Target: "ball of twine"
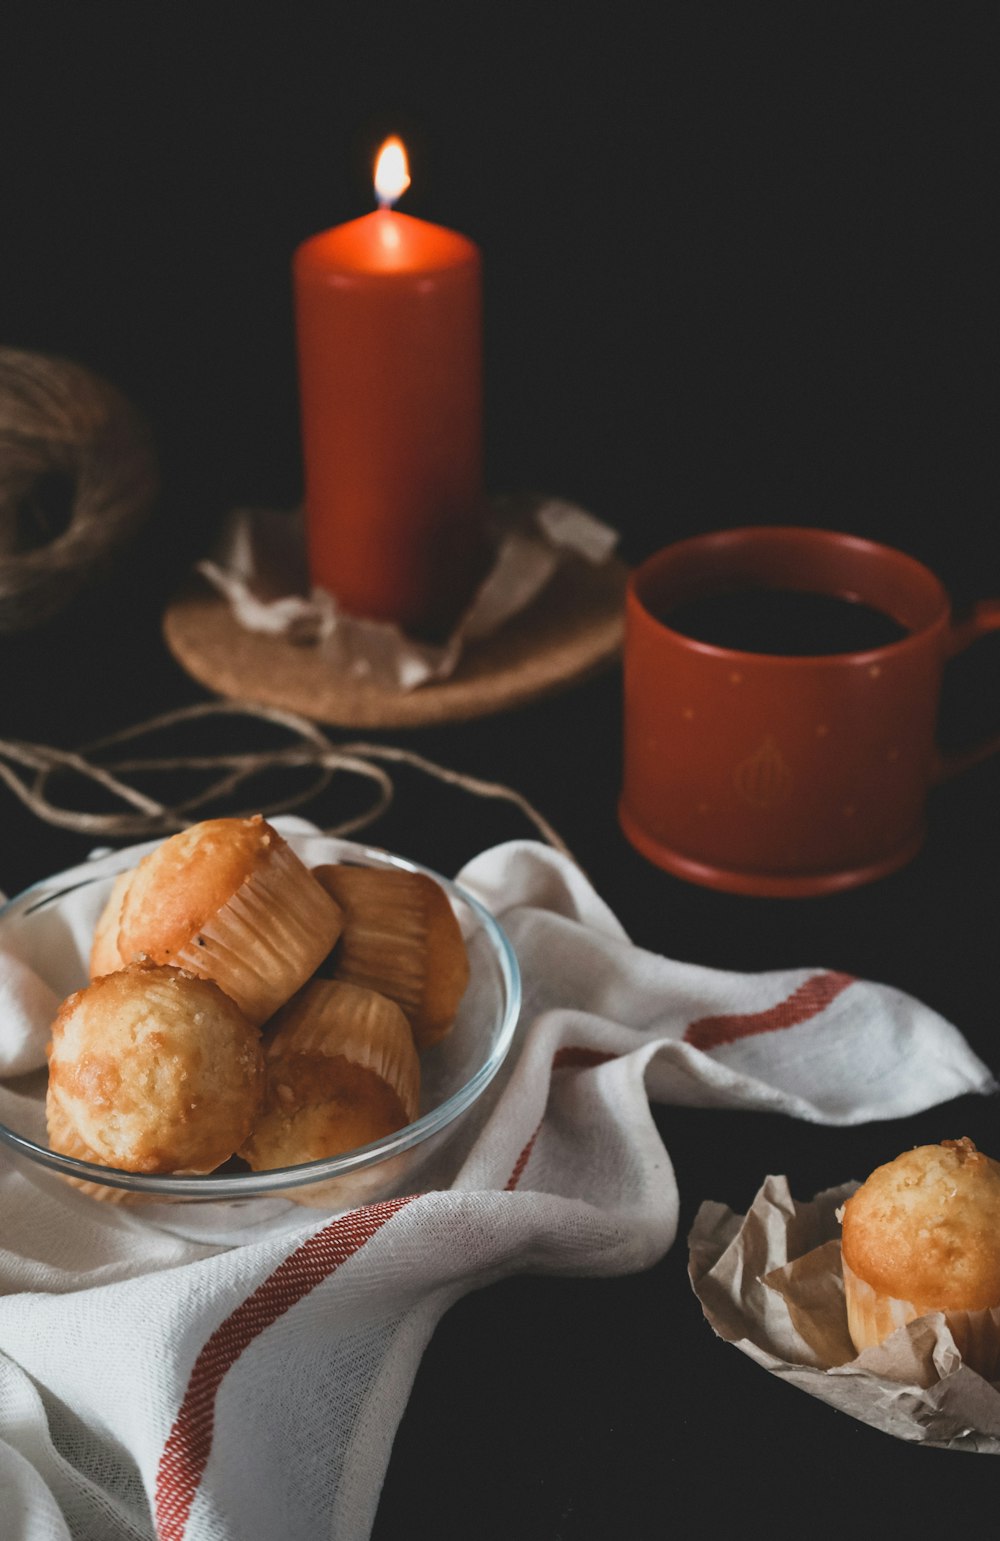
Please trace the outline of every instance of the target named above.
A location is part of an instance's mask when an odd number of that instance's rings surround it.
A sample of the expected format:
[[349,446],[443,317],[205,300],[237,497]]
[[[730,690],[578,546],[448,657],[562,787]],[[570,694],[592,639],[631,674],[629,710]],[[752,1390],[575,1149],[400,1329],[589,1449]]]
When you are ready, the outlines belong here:
[[116,555],[147,518],[158,490],[156,458],[147,425],[131,404],[109,383],[77,363],[20,350],[0,348],[0,633],[21,631],[44,623],[110,568]]

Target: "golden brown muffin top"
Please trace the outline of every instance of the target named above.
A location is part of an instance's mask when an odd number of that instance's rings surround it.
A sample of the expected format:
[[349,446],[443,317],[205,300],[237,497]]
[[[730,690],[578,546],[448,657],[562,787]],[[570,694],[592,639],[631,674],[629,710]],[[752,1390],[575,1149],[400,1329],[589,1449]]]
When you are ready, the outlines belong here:
[[978,1310],[1000,1305],[1000,1163],[978,1151],[969,1138],[916,1147],[875,1170],[843,1207],[842,1254],[851,1271],[879,1292],[914,1304],[921,1310]]
[[123,901],[119,929],[119,949],[123,959],[129,961],[141,954],[158,963],[167,963],[234,894],[268,854],[284,846],[283,839],[259,814],[248,818],[222,818],[203,821],[171,837],[144,858],[134,872]]
[[265,1088],[261,1036],[216,984],[173,967],[135,964],[100,978],[65,999],[53,1023],[49,1055],[48,1107],[50,1128],[64,1121],[100,1162],[142,1172],[211,1171],[236,1150],[251,1130]]

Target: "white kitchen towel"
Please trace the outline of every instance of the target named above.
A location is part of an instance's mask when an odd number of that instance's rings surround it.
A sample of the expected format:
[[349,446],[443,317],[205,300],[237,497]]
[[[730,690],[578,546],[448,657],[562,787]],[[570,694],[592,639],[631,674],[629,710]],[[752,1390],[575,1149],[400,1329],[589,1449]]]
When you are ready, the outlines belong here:
[[[488,1119],[460,1167],[440,1189],[368,1205],[331,1220],[293,1206],[288,1228],[232,1243],[150,1223],[134,1210],[48,1195],[0,1154],[0,1509],[4,1541],[177,1541],[363,1541],[370,1532],[392,1443],[423,1348],[444,1310],[464,1292],[516,1272],[612,1275],[650,1266],[674,1241],[679,1201],[670,1161],[649,1112],[649,1098],[692,1106],[754,1108],[836,1125],[905,1115],[966,1093],[994,1091],[994,1079],[954,1026],[901,992],[817,967],[747,975],[695,967],[638,950],[571,861],[534,842],[514,842],[480,854],[457,878],[498,916],[517,951],[525,999],[516,1041]],[[43,1038],[46,1024],[17,1018],[48,1006],[23,969],[0,957],[0,974],[10,969],[0,1041],[23,1065],[26,1045]]]

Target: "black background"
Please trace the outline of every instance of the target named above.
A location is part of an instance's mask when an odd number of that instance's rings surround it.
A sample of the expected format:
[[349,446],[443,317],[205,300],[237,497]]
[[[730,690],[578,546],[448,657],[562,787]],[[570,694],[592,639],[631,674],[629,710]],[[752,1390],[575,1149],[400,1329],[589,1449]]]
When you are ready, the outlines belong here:
[[[171,661],[158,636],[163,603],[231,506],[293,506],[301,492],[289,260],[304,236],[369,210],[372,156],[387,132],[406,138],[414,184],[400,207],[469,234],[484,250],[488,480],[493,492],[535,489],[574,499],[617,527],[629,562],[686,533],[751,522],[820,524],[894,542],[936,568],[961,608],[1000,589],[997,465],[997,16],[991,5],[716,4],[579,6],[6,4],[0,27],[0,344],[71,356],[111,379],[148,415],[162,459],[164,492],[134,576],[34,632],[0,638],[0,735],[71,746],[203,694]],[[903,1446],[789,1390],[712,1337],[686,1284],[683,1232],[704,1197],[745,1208],[766,1171],[787,1171],[799,1196],[864,1173],[912,1142],[967,1133],[1000,1156],[994,1100],[974,1099],[890,1126],[828,1131],[769,1118],[656,1110],[681,1185],[682,1238],[658,1268],[622,1282],[510,1280],[454,1307],[425,1355],[394,1451],[375,1534],[378,1541],[420,1533],[552,1541],[762,1526],[792,1536],[820,1514],[853,1526],[856,1488],[869,1481],[867,1530],[890,1523],[926,1535],[995,1476],[992,1462]],[[620,685],[616,672],[507,718],[386,736],[524,791],[556,824],[638,943],[683,959],[737,969],[820,964],[890,981],[940,1009],[996,1065],[997,769],[988,763],[932,798],[927,846],[910,868],[863,891],[800,903],[741,900],[692,888],[646,866],[617,833]],[[494,840],[529,833],[516,817],[403,777],[398,803],[372,837],[446,871]],[[0,882],[9,892],[83,855],[88,842],[38,823],[0,786]],[[977,665],[954,670],[941,732],[959,742],[996,723],[997,651],[983,644]],[[322,824],[339,816],[332,803],[310,810]]]
[[586,18],[574,7],[47,4],[5,6],[2,71],[4,237],[0,329],[4,342],[69,354],[104,372],[146,409],[159,433],[177,537],[201,542],[205,523],[236,501],[293,503],[301,493],[288,261],[300,239],[370,209],[373,154],[385,132],[400,131],[409,144],[414,182],[401,207],[469,234],[484,249],[489,480],[496,491],[534,487],[575,498],[618,526],[634,557],[681,532],[750,520],[818,522],[900,542],[964,587],[994,555],[996,282],[993,231],[997,138],[994,8],[905,5],[616,6]]

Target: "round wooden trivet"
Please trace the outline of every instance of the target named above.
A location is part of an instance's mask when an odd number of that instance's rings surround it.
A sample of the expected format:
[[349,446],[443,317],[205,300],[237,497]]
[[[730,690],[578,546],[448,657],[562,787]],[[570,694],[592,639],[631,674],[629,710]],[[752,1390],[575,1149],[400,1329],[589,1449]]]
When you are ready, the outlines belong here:
[[194,678],[223,696],[285,708],[328,724],[379,728],[417,726],[474,718],[507,710],[580,680],[617,657],[622,641],[624,592],[629,569],[614,558],[598,568],[576,559],[559,570],[532,605],[492,636],[469,646],[451,678],[410,691],[388,689],[338,673],[318,649],[251,632],[238,624],[227,601],[202,580],[194,579],[168,606],[163,622],[166,641],[175,658]]

